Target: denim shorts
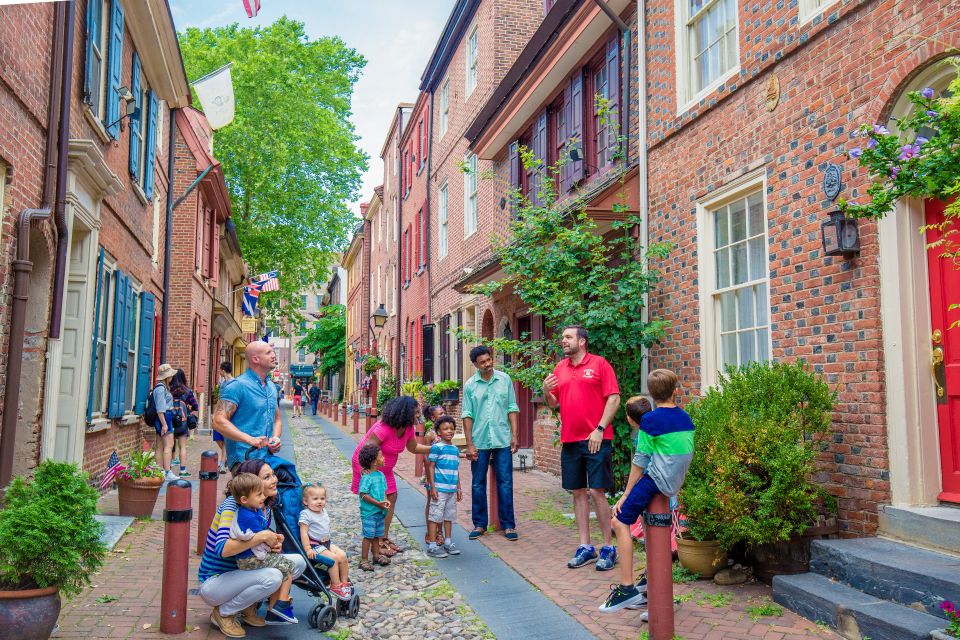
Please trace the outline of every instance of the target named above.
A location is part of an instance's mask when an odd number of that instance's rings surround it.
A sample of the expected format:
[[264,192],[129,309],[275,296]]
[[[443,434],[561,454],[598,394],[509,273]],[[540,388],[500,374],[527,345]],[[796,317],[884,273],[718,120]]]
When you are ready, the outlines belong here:
[[385,515],[382,511],[370,515],[362,516],[361,522],[362,524],[362,537],[366,539],[381,538],[384,534],[384,525]]

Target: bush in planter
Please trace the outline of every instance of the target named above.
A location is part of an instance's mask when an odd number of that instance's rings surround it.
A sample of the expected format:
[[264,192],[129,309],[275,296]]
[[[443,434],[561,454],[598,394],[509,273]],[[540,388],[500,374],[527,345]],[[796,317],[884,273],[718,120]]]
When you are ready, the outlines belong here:
[[730,369],[705,396],[687,407],[696,427],[694,458],[679,498],[690,527],[689,534],[696,539],[715,538],[728,550],[738,543],[754,545],[783,541],[801,533],[816,520],[822,508],[835,509],[835,500],[809,479],[815,471],[815,456],[819,443],[828,435],[835,394],[803,361],[795,363],[750,364],[739,369]]
[[0,512],[0,589],[12,590],[57,587],[66,596],[78,594],[90,581],[90,576],[102,566],[106,550],[100,539],[102,525],[94,519],[99,492],[88,484],[88,476],[75,465],[47,460],[39,465],[32,480],[17,476],[7,489]]
[[154,451],[150,450],[135,451],[130,455],[124,468],[118,473],[117,478],[124,480],[136,480],[146,478],[163,478],[165,474],[164,470],[156,464],[156,456]]

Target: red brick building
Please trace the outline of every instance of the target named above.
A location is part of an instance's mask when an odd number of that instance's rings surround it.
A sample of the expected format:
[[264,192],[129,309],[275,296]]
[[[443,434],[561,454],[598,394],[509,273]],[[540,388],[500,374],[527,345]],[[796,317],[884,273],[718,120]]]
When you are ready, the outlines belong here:
[[399,141],[398,147],[402,162],[400,173],[401,193],[399,212],[400,225],[398,262],[400,266],[399,293],[400,332],[399,337],[405,356],[399,361],[403,371],[401,381],[417,377],[427,383],[435,380],[434,361],[435,332],[430,312],[430,252],[429,223],[431,212],[428,183],[430,157],[429,152],[431,124],[430,94],[424,92],[420,94],[410,113],[408,122]]
[[[220,272],[220,240],[231,213],[229,196],[220,164],[211,154],[213,133],[202,113],[190,107],[177,111],[174,165],[174,192],[178,200],[202,174],[201,182],[184,198],[173,212],[174,255],[171,261],[170,314],[167,361],[184,372],[206,416],[211,392],[215,384],[220,348],[213,334],[214,309]],[[222,329],[236,329],[236,321],[231,314],[223,314],[230,317],[230,322],[221,321]],[[240,337],[239,331],[235,331],[230,343]],[[231,296],[233,303],[239,291]]]
[[[366,353],[369,337],[368,321],[370,316],[369,301],[369,255],[365,223],[360,223],[355,230],[350,244],[345,252],[341,263],[346,273],[346,341],[344,395],[344,402],[351,404],[366,404],[366,390],[364,386],[364,373],[359,363]],[[368,207],[366,203],[361,205],[361,211],[364,216]]]

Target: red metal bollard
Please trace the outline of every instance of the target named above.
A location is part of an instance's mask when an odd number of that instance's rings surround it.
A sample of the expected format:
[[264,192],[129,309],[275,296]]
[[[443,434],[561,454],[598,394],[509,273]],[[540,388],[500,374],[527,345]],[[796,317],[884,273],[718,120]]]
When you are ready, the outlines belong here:
[[341,426],[346,427],[347,425],[347,403],[342,403],[341,425]]
[[200,462],[199,481],[199,497],[198,520],[196,554],[201,555],[204,550],[207,532],[212,522],[217,506],[217,482],[219,477],[218,464],[218,451],[209,450],[202,453]]
[[353,433],[359,433],[359,409],[357,405],[353,405]]
[[651,640],[673,640],[675,631],[672,572],[671,530],[672,520],[668,497],[658,493],[653,499],[645,516],[644,536],[646,546],[647,566],[649,633]]
[[369,407],[367,410],[367,431],[369,431],[372,427],[378,420],[378,415],[376,407]]
[[189,570],[190,522],[192,518],[191,497],[191,484],[183,479],[166,484],[166,507],[164,511],[165,523],[162,579],[160,632],[170,634],[180,634],[185,632],[186,620],[188,577]]

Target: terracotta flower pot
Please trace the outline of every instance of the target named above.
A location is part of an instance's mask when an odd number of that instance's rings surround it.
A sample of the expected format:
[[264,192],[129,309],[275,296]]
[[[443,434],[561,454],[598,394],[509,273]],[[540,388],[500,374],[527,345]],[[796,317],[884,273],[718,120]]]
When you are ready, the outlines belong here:
[[59,615],[61,604],[58,588],[50,587],[43,589],[4,591],[0,590],[0,640],[45,640],[50,637]]
[[164,482],[164,478],[141,478],[133,480],[117,479],[119,498],[119,513],[123,516],[131,516],[139,518],[151,518],[160,490]]
[[716,541],[700,541],[678,538],[677,542],[679,561],[683,567],[700,575],[700,577],[710,579],[720,570],[727,567],[727,551],[721,548],[720,543]]

